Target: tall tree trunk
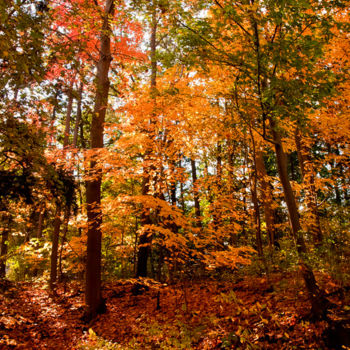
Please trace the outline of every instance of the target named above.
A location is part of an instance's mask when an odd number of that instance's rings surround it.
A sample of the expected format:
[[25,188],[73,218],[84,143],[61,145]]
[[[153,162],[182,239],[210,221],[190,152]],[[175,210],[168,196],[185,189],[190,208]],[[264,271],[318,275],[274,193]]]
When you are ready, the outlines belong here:
[[287,157],[284,152],[280,132],[278,131],[276,123],[272,116],[269,119],[271,131],[274,143],[279,176],[283,189],[285,201],[287,205],[290,221],[291,223],[293,236],[296,242],[300,268],[308,293],[311,302],[312,310],[311,309],[312,315],[316,318],[325,317],[327,309],[327,301],[324,296],[324,292],[319,289],[311,267],[307,261],[307,251],[300,223],[298,210],[294,194],[289,179],[287,165]]
[[[88,319],[94,318],[97,314],[105,310],[105,305],[101,296],[101,242],[102,238],[101,227],[102,221],[101,198],[101,192],[102,174],[95,159],[90,161],[89,172],[92,177],[87,181],[86,192],[87,211],[88,221],[87,244],[86,276],[85,300],[87,307],[87,311],[86,315]],[[99,60],[97,64],[96,91],[94,111],[92,117],[90,138],[92,150],[97,150],[103,148],[103,134],[106,111],[108,102],[109,82],[108,73],[109,75],[110,64],[112,60],[110,39],[111,33],[109,18],[113,16],[114,12],[114,0],[106,0],[105,4],[103,24],[101,32]]]
[[[151,77],[150,85],[151,89],[151,97],[154,103],[154,111],[152,117],[155,118],[156,97],[157,69],[156,46],[157,20],[156,5],[152,1],[151,37],[150,42]],[[152,240],[152,236],[149,231],[145,230],[140,234],[138,246],[136,277],[147,277],[147,268],[150,249],[150,244]],[[142,195],[145,196],[149,195],[150,185],[151,178],[150,180],[151,167],[149,166],[144,166],[142,188]],[[141,216],[141,226],[143,228],[152,223],[150,216],[150,212],[148,208],[144,207]],[[147,158],[150,158],[152,151],[148,150],[145,155],[145,163],[147,162]],[[150,120],[150,124],[154,124],[154,120]],[[154,133],[152,129],[150,133]]]

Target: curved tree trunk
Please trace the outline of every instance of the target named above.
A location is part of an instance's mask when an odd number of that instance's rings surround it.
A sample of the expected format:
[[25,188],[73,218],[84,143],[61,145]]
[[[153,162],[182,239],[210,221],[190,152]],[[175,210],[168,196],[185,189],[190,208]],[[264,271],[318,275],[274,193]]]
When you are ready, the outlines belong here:
[[327,299],[324,297],[324,293],[318,286],[311,267],[307,261],[307,251],[300,223],[299,214],[294,194],[289,179],[287,165],[287,158],[284,152],[280,133],[277,128],[275,120],[271,117],[269,119],[271,131],[275,147],[275,152],[277,161],[279,177],[283,187],[284,197],[287,206],[292,229],[293,236],[296,242],[300,268],[307,290],[311,303],[312,308],[311,312],[313,317],[318,318],[325,317],[328,305]]

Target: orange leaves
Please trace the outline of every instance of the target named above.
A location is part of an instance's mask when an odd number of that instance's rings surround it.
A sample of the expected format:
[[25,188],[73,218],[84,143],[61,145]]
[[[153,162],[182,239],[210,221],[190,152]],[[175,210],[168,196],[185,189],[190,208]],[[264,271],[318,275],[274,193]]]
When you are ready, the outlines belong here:
[[251,261],[250,255],[256,253],[254,249],[250,247],[241,247],[237,248],[229,246],[227,250],[221,251],[214,251],[209,253],[205,255],[204,260],[206,264],[208,269],[214,269],[218,267],[225,267],[233,270],[240,265],[249,265]]

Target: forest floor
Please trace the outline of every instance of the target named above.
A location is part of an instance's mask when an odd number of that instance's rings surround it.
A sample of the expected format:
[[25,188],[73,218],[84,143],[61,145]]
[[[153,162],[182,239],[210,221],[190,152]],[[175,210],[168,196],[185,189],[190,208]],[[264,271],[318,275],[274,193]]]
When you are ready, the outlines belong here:
[[[309,306],[303,283],[297,273],[273,274],[268,284],[266,278],[248,277],[235,282],[219,281],[186,281],[172,285],[166,285],[149,282],[147,287],[139,289],[137,295],[131,281],[104,284],[103,296],[106,300],[107,312],[88,325],[83,322],[84,300],[83,288],[80,284],[58,285],[56,295],[49,291],[45,285],[25,283],[9,283],[0,294],[0,349],[194,349],[327,349],[333,347],[324,343],[326,321],[310,322],[307,317]],[[336,292],[338,287],[327,275],[317,274],[317,280],[330,296],[334,305],[329,316],[335,320],[345,317],[344,309],[350,311],[344,304],[349,301],[349,295],[342,298]],[[158,298],[160,309],[156,308]]]

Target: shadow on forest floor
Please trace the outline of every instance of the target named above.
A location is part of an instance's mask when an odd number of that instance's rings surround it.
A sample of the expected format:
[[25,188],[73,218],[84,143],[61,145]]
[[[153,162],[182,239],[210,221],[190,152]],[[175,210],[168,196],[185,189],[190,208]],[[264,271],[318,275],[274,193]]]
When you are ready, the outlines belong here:
[[[106,300],[108,310],[87,327],[81,320],[84,311],[82,286],[78,284],[69,285],[64,295],[62,286],[58,286],[56,296],[38,284],[20,283],[8,285],[0,297],[0,349],[175,349],[327,349],[324,339],[327,323],[323,321],[312,323],[305,319],[309,309],[306,293],[300,277],[295,273],[272,275],[268,285],[265,278],[247,277],[237,283],[224,281],[186,281],[172,285],[151,284],[134,294],[132,281],[122,281],[105,284],[103,295]],[[338,287],[327,275],[317,274],[320,284],[330,296],[336,307],[331,310],[330,318],[336,322],[346,318],[345,312],[350,310],[345,306],[349,299],[349,294],[342,298],[337,294]],[[336,347],[338,339],[331,339],[331,346]],[[157,298],[161,308],[157,310]]]

